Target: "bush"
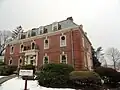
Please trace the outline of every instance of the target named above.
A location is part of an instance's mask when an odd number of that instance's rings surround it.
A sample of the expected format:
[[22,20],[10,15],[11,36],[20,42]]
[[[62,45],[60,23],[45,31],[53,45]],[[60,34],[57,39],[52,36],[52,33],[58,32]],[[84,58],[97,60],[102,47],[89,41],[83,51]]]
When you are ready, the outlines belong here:
[[3,65],[5,66],[0,66],[0,74],[1,76],[5,76],[13,74],[13,73],[17,68],[17,66],[7,66]]
[[100,76],[104,81],[104,85],[105,85],[110,88],[115,88],[120,86],[119,84],[120,80],[119,75],[120,77],[120,73],[115,70],[111,68],[99,67],[100,68],[96,68],[95,71],[95,72],[99,74]]
[[68,83],[69,81],[69,73],[74,70],[72,66],[65,64],[47,64],[43,65],[40,69],[41,70],[39,74],[38,72],[37,78],[40,86],[41,85],[47,87],[58,88],[62,88],[69,87]]
[[90,90],[91,87],[92,90],[96,89],[94,90],[99,90],[98,87],[99,89],[101,85],[102,85],[100,76],[96,73],[92,71],[74,71],[70,73],[70,79],[72,87],[73,88],[74,88],[89,89]]

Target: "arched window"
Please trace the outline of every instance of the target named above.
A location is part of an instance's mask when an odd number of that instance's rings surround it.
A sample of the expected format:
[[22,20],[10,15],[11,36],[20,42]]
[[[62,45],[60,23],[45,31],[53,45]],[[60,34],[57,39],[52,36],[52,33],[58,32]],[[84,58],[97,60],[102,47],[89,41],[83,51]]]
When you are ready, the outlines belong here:
[[12,59],[9,60],[9,65],[12,65]]
[[63,35],[61,36],[60,37],[60,47],[62,47],[66,46],[66,37],[67,36]]
[[20,58],[19,63],[22,64],[22,59],[21,60]]
[[49,39],[46,38],[44,41],[44,49],[48,49],[49,47]]
[[24,46],[22,45],[20,45],[20,52],[22,52],[24,48]]
[[34,49],[35,49],[35,42],[32,42],[32,44],[31,48]]

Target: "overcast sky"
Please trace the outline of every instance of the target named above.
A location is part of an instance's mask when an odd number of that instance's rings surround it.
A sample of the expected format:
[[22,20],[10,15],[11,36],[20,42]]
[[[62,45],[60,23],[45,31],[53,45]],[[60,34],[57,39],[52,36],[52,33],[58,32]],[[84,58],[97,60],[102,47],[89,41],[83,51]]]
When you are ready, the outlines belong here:
[[21,25],[22,25],[25,30],[32,29],[32,28],[41,26],[45,25],[50,24],[55,21],[60,21],[65,19],[68,17],[72,16],[74,20],[74,22],[80,25],[81,24],[83,24],[84,28],[84,31],[86,31],[94,47],[96,48],[100,46],[101,46],[105,49],[109,47],[115,47],[119,49],[120,51],[120,0],[0,0],[0,30],[13,30],[16,26]]

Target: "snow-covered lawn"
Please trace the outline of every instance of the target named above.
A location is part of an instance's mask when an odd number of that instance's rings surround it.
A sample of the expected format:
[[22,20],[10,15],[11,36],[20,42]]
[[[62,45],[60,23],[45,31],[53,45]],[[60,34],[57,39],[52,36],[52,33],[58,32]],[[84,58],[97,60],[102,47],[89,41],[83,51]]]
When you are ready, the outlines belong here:
[[[17,77],[12,79],[7,81],[0,86],[0,90],[24,90],[24,85],[25,81],[20,78]],[[37,81],[28,80],[28,82],[27,86],[29,90],[75,90],[73,89],[59,89],[51,88],[47,88],[39,86]]]
[[0,78],[5,77],[7,76],[0,76]]

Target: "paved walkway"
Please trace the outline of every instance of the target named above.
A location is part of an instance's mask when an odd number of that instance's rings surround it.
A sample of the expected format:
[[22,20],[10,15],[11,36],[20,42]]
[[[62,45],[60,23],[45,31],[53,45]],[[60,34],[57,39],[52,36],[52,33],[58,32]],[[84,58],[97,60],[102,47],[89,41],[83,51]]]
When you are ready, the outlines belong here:
[[17,76],[16,74],[12,74],[14,75],[7,76],[0,78],[0,85],[6,81],[13,78]]

